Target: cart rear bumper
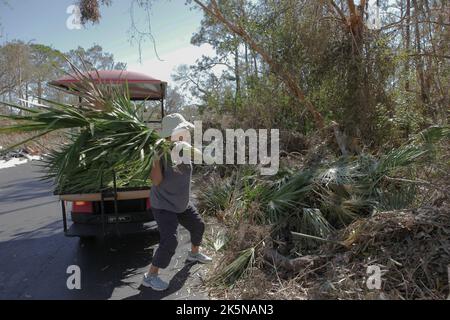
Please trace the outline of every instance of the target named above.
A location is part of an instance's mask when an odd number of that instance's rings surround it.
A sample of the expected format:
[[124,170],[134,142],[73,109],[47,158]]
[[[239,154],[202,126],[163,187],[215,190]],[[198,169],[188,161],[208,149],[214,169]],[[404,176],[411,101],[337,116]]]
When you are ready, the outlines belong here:
[[[133,212],[121,213],[117,215],[111,214],[105,214],[104,217],[105,224],[111,223],[115,223],[116,219],[120,224],[125,223],[145,223],[149,222],[154,221],[153,211],[149,210],[144,212]],[[79,224],[102,224],[102,216],[98,214],[86,214],[80,213],[74,214],[72,211],[71,218],[72,222]]]
[[105,230],[103,231],[102,224],[88,224],[72,223],[65,233],[65,236],[70,237],[91,237],[114,236],[120,236],[124,235],[146,233],[157,230],[156,222],[152,222],[144,223],[133,223],[111,224],[105,224]]

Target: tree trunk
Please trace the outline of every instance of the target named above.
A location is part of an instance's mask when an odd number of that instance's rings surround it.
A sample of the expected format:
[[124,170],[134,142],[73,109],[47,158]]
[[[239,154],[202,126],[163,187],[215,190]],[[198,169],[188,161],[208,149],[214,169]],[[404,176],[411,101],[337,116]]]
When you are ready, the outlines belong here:
[[415,28],[416,62],[416,73],[418,78],[420,89],[420,101],[425,105],[428,101],[428,97],[425,86],[424,67],[423,59],[422,54],[421,37],[419,23],[419,12],[420,12],[417,0],[412,0],[414,8],[414,24]]
[[[405,14],[406,16],[405,37],[405,49],[407,54],[409,54],[410,50],[410,29],[411,17],[410,12],[411,12],[410,8],[411,8],[410,0],[406,0],[406,10]],[[406,75],[405,90],[408,91],[410,90],[409,73],[409,57],[408,57],[405,62],[405,73]]]
[[41,104],[42,102],[41,103],[42,93],[42,82],[39,78],[37,85],[38,85],[37,91],[38,89],[38,103]]
[[235,72],[235,94],[234,117],[236,117],[237,113],[238,103],[239,105],[241,100],[240,97],[240,86],[241,86],[240,82],[240,78],[239,57],[239,43],[236,38],[237,43],[236,44],[234,56],[235,68],[234,66]]
[[257,58],[256,53],[253,52],[252,55],[253,57],[254,71],[255,78],[258,78],[258,73]]
[[350,78],[349,77],[347,91],[349,94],[347,100],[352,102],[352,105],[348,105],[344,125],[344,132],[351,138],[360,138],[373,139],[373,134],[371,126],[371,117],[373,113],[371,104],[368,100],[370,95],[370,91],[367,76],[364,52],[364,31],[365,27],[364,22],[364,15],[365,1],[361,1],[361,6],[356,6],[353,0],[348,0],[348,5],[350,13],[348,20],[350,33],[349,34],[352,47],[352,58],[348,65]]

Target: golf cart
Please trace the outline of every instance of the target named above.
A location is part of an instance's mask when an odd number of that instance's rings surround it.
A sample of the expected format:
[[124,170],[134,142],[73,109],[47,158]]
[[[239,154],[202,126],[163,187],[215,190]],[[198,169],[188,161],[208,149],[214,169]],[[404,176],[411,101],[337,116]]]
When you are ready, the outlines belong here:
[[[116,184],[116,176],[112,187],[103,187],[95,193],[79,194],[56,194],[61,202],[64,231],[65,235],[70,237],[91,238],[140,233],[155,229],[155,224],[150,205],[150,187],[132,188],[118,188]],[[160,116],[155,116],[155,112],[142,112],[143,121],[150,127],[154,128],[160,124],[164,115],[164,100],[166,92],[167,83],[139,73],[127,71],[114,70],[110,71],[98,71],[88,72],[83,75],[100,86],[120,87],[128,90],[130,99],[134,101],[155,102],[160,102],[159,106]],[[68,75],[52,82],[47,85],[77,96],[77,90],[81,85],[80,77]],[[67,216],[70,210],[70,223]],[[80,105],[83,100],[79,97]]]

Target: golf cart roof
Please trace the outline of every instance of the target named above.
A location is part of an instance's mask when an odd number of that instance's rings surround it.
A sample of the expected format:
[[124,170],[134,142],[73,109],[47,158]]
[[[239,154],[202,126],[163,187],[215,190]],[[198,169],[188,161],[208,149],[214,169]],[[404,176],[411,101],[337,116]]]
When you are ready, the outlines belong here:
[[67,75],[56,80],[49,82],[48,85],[59,89],[62,89],[76,95],[79,87],[82,86],[83,78],[88,79],[94,83],[111,86],[119,86],[123,87],[128,86],[129,95],[131,100],[162,100],[165,96],[167,83],[141,73],[129,71],[117,70],[99,70],[95,71],[84,72],[80,75]]

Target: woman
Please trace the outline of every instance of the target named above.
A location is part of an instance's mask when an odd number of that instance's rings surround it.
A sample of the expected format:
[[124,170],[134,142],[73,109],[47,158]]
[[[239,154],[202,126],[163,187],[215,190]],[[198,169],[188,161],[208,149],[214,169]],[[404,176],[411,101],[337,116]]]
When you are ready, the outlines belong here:
[[[153,215],[157,223],[160,234],[160,244],[154,255],[151,266],[148,271],[144,276],[143,285],[158,291],[162,291],[168,288],[169,284],[161,279],[158,274],[160,268],[166,268],[174,254],[178,244],[177,239],[177,229],[179,223],[190,232],[192,246],[190,252],[188,253],[187,260],[192,262],[209,263],[212,259],[199,251],[202,240],[205,225],[196,208],[189,202],[191,186],[192,168],[192,163],[186,164],[184,163],[174,166],[161,160],[155,160],[153,166],[151,173],[152,187],[150,197]],[[193,124],[186,121],[182,115],[176,113],[164,117],[162,121],[162,126],[161,137],[174,141],[183,141],[190,130],[194,128]]]

